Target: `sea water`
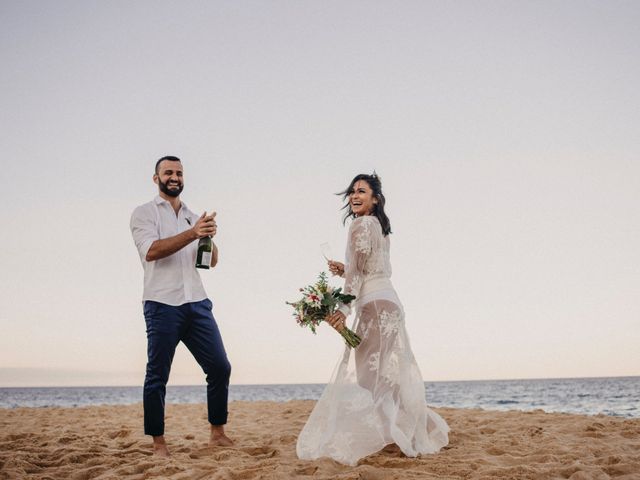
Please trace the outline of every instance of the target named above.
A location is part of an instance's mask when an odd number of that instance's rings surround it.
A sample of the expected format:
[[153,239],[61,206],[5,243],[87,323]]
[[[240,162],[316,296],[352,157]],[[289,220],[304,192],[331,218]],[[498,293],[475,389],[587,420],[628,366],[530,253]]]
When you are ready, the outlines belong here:
[[[431,407],[480,408],[490,410],[530,410],[541,409],[548,412],[560,412],[595,415],[600,414],[640,419],[640,377],[614,377],[604,378],[468,381],[436,382],[425,382],[425,391],[427,402]],[[142,387],[111,387],[54,387],[32,388],[0,388],[0,408],[35,407],[78,407],[105,404],[129,404],[142,402]],[[323,384],[274,384],[270,385],[230,385],[229,400],[284,402],[291,400],[318,400],[324,388]],[[192,386],[167,386],[167,403],[202,403],[206,401],[206,387],[202,385]]]

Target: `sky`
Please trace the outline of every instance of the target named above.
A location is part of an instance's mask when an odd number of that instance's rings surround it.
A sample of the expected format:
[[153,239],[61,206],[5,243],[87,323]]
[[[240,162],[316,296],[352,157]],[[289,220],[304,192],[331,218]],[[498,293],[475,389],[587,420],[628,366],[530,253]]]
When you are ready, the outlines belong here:
[[[381,176],[391,223],[392,280],[405,307],[407,328],[415,356],[426,381],[640,375],[640,3],[633,1],[214,1],[54,1],[0,1],[0,128],[3,176],[0,248],[0,386],[142,385],[146,359],[145,323],[142,313],[142,268],[129,231],[131,210],[156,196],[152,177],[155,160],[167,154],[181,157],[185,173],[184,201],[194,212],[217,210],[219,266],[201,274],[233,368],[232,384],[326,383],[344,347],[338,334],[324,325],[316,336],[298,327],[285,301],[297,299],[298,288],[312,282],[325,267],[319,245],[329,241],[335,259],[342,260],[347,230],[342,224],[340,193],[356,174],[376,172]],[[203,384],[203,374],[184,346],[178,348],[169,384]]]

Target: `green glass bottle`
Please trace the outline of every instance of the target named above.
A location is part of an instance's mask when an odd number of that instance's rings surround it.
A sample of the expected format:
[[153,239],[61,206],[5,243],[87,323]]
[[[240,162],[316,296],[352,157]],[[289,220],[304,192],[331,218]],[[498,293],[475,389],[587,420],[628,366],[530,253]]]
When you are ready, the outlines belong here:
[[198,247],[196,261],[196,268],[209,269],[211,264],[213,244],[211,237],[207,236],[200,239],[198,243]]

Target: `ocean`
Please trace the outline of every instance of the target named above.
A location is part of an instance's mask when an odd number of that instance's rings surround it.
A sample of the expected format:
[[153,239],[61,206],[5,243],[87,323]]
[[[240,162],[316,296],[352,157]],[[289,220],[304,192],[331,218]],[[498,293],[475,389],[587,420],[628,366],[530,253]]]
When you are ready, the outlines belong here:
[[[604,378],[551,379],[432,382],[425,382],[425,391],[428,405],[436,407],[479,408],[490,410],[520,410],[525,411],[539,409],[549,412],[560,412],[592,415],[601,414],[631,418],[640,418],[640,377],[613,377]],[[56,387],[0,388],[0,408],[37,407],[79,407],[104,404],[130,404],[142,402],[142,387],[111,387]],[[324,388],[324,384],[284,384],[280,385],[230,385],[230,400],[285,402],[291,400],[318,400]],[[192,386],[171,386],[167,387],[167,403],[201,403],[206,401],[204,385]]]

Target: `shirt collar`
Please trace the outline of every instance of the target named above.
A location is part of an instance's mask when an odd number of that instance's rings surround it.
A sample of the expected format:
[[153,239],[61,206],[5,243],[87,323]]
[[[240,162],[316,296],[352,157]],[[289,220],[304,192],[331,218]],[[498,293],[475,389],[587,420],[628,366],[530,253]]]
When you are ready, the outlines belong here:
[[[154,198],[154,202],[158,205],[164,203],[170,204],[167,200],[163,199],[160,195],[158,195]],[[180,210],[184,210],[185,212],[189,209],[184,201],[181,201],[181,206]]]

